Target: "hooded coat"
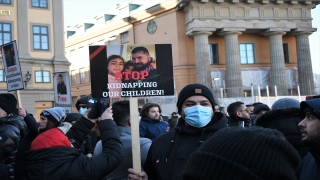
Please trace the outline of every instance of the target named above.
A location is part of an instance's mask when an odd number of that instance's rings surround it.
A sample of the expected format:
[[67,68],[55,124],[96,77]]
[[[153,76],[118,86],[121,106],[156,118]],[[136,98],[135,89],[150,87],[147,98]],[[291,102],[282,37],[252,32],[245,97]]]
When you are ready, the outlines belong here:
[[65,179],[86,179],[99,180],[114,170],[119,165],[123,158],[122,150],[123,146],[120,140],[119,134],[116,128],[115,122],[111,120],[102,120],[99,124],[103,149],[102,153],[94,157],[90,158],[85,155],[82,155],[79,149],[71,147],[57,147],[45,148],[28,151],[26,155],[27,170],[29,179],[44,179],[48,180]]
[[303,145],[301,141],[302,138],[301,133],[301,129],[297,125],[301,122],[303,114],[302,116],[300,109],[301,108],[289,108],[287,109],[278,109],[267,112],[258,118],[256,122],[256,126],[261,126],[265,128],[275,129],[283,133],[283,134],[293,147],[296,149],[302,159],[308,152],[308,147]]
[[177,180],[182,179],[182,175],[185,166],[191,154],[197,150],[200,146],[218,130],[222,128],[228,127],[227,122],[227,118],[220,112],[216,112],[211,120],[208,125],[202,128],[197,128],[190,126],[186,126],[184,118],[179,118],[178,124],[175,129],[164,134],[156,138],[153,142],[149,150],[146,161],[144,165],[144,169],[148,176],[148,180],[168,180],[172,179]]

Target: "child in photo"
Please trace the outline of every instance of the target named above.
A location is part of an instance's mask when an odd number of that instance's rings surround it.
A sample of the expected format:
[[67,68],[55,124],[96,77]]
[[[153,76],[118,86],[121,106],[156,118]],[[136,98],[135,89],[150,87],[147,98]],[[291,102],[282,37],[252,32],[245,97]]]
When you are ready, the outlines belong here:
[[121,97],[121,92],[122,90],[121,85],[122,81],[118,79],[116,79],[115,74],[123,71],[124,67],[124,60],[121,56],[117,55],[112,55],[107,58],[108,66],[108,78],[109,96],[112,97]]

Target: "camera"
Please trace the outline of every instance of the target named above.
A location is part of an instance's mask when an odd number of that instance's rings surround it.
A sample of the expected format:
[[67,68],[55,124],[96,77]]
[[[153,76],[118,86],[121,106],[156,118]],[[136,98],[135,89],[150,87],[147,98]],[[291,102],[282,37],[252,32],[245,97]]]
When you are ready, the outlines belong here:
[[90,94],[87,98],[87,106],[88,110],[90,107],[91,109],[87,116],[90,119],[96,119],[101,116],[101,115],[109,106],[109,99],[107,98],[93,98]]

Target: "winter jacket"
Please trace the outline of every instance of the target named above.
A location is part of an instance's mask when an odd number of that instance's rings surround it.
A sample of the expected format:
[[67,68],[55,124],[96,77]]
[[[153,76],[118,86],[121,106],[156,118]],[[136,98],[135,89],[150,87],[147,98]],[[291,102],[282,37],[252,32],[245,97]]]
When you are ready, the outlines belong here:
[[[122,144],[123,142],[124,150],[124,156],[123,160],[119,166],[111,173],[104,178],[107,180],[127,180],[128,174],[127,170],[132,167],[133,162],[132,161],[132,143],[131,130],[125,127],[117,126],[120,136]],[[140,143],[141,161],[142,168],[143,166],[147,156],[148,151],[152,142],[151,141],[150,139],[144,138],[140,138]],[[96,146],[94,152],[94,157],[102,152],[102,146],[101,141],[99,141]]]
[[[33,140],[37,137],[38,133],[39,124],[36,121],[33,116],[27,114],[24,120],[26,122],[28,130],[27,133],[20,143],[16,157],[15,172],[15,179],[18,180],[23,180],[27,179],[27,173],[26,168],[25,157],[24,153],[30,150],[30,146]],[[72,143],[75,148],[80,149],[82,142],[86,135],[94,125],[92,122],[82,117],[82,118],[77,121],[66,134]]]
[[308,152],[308,147],[302,144],[301,140],[302,138],[301,134],[301,130],[298,126],[302,119],[302,114],[300,108],[289,108],[287,109],[280,109],[269,111],[259,117],[256,122],[256,126],[261,126],[265,128],[268,128],[275,129],[283,133],[283,134],[293,147],[296,149],[302,159]]
[[228,121],[228,125],[231,127],[232,126],[239,126],[239,124],[237,124],[241,121],[244,121],[244,127],[248,127],[251,126],[250,120],[249,119],[245,119],[238,117],[229,117]]
[[164,134],[156,138],[153,142],[149,150],[148,155],[146,161],[144,165],[144,169],[148,176],[150,180],[178,180],[182,179],[182,175],[185,166],[191,154],[197,150],[200,146],[218,130],[222,128],[228,127],[226,117],[221,113],[219,112],[214,115],[212,119],[208,125],[202,128],[197,128],[185,125],[185,120],[179,117],[178,124],[175,129]]
[[298,176],[300,180],[319,180],[320,178],[320,143],[309,149],[310,152],[303,158],[302,162],[298,171]]
[[0,118],[0,138],[1,136],[0,143],[1,148],[0,151],[0,162],[4,163],[7,167],[7,169],[9,173],[10,179],[14,179],[14,167],[15,157],[17,150],[19,146],[20,139],[25,135],[26,129],[26,125],[22,118],[20,116],[16,115],[11,115],[13,116],[8,116]]
[[111,120],[101,120],[99,126],[103,147],[103,152],[95,157],[90,158],[85,155],[82,155],[80,149],[69,147],[59,147],[45,148],[28,151],[26,154],[27,169],[28,173],[28,178],[34,180],[38,179],[55,180],[73,179],[77,180],[81,179],[100,180],[115,169],[119,165],[123,158],[122,150],[123,146],[120,140],[119,134],[116,128],[115,122]]
[[164,121],[156,120],[152,120],[145,116],[142,116],[141,119],[139,129],[140,133],[140,137],[148,138],[153,141],[155,138],[162,134],[166,133],[167,130],[169,126],[168,123],[162,122]]
[[10,178],[9,177],[8,170],[5,164],[1,162],[0,163],[0,179],[3,180],[9,180]]
[[16,180],[25,180],[27,177],[27,173],[25,167],[26,167],[25,163],[24,152],[28,151],[30,150],[30,146],[32,142],[36,137],[38,135],[38,131],[39,125],[34,118],[34,117],[28,114],[27,114],[24,119],[25,122],[27,126],[27,132],[25,136],[21,139],[16,156],[15,160],[15,164],[14,169],[15,169],[14,174]]

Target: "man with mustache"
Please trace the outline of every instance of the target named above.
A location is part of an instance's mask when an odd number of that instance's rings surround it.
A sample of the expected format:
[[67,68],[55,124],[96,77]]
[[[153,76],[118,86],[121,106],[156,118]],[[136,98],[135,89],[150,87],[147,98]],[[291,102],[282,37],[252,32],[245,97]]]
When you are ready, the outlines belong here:
[[313,100],[302,101],[300,104],[300,108],[305,117],[298,125],[301,129],[302,137],[302,143],[310,148],[308,153],[303,159],[298,172],[298,176],[300,180],[320,179],[320,99],[311,99]]

